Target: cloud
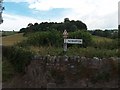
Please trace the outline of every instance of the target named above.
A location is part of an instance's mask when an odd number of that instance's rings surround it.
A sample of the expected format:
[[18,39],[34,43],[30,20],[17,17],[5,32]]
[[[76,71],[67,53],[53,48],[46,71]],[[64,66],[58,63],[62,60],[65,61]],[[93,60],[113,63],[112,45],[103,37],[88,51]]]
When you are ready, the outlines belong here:
[[7,14],[3,14],[4,21],[0,26],[0,30],[12,31],[13,30],[18,31],[22,28],[27,27],[28,23],[33,23],[37,22],[40,23],[41,21],[36,19],[24,16],[14,15]]
[[17,3],[22,2],[33,3],[39,0],[4,0],[4,2],[16,2]]
[[87,24],[89,29],[100,28],[100,29],[111,28],[117,28],[118,20],[118,1],[120,0],[43,0],[39,0],[39,2],[31,3],[29,6],[29,8],[34,9],[40,11],[48,11],[54,8],[67,8],[72,9],[68,12],[65,12],[64,14],[64,18],[68,17],[68,18],[76,20],[80,20],[86,23]]
[[105,12],[107,13],[107,12],[111,11],[110,12],[114,10],[117,6],[117,4],[119,0],[4,0],[4,2],[27,2],[29,4],[29,8],[39,10],[49,10],[53,8],[70,8],[75,10],[76,11],[80,11],[78,12],[82,11],[81,12],[85,10],[86,11],[92,11],[96,9],[99,9],[100,14],[102,12],[106,13]]
[[118,15],[119,14],[115,14],[118,12],[115,12],[111,13],[111,14],[100,17],[99,15],[99,17],[95,16],[98,18],[89,18],[84,20],[85,23],[86,21],[86,25],[87,24],[89,29],[117,29],[118,25],[118,17],[117,19]]
[[[72,21],[72,19],[76,20],[80,20],[87,24],[88,28],[88,29],[101,28],[99,29],[112,28],[117,28],[118,20],[118,1],[120,0],[3,0],[6,2],[17,2],[15,3],[23,2],[27,2],[29,6],[28,7],[32,10],[34,10],[38,12],[42,13],[42,11],[47,12],[55,8],[60,8],[69,9],[69,11],[64,11],[66,12],[62,11],[64,12],[62,17],[59,17],[59,14],[58,16],[56,12],[56,14],[58,18],[59,19],[54,18],[56,19],[51,18],[54,19],[51,21],[56,21],[58,22],[60,20],[64,21],[62,20],[67,17],[71,19]],[[32,19],[27,17],[26,22]],[[21,20],[17,18],[18,19],[13,21],[16,22],[14,21],[19,21]]]
[[36,1],[34,0],[34,3],[30,3],[30,2],[29,0],[30,5],[28,6],[32,9],[41,10],[49,10],[53,8],[70,8],[76,11],[77,12],[81,12],[85,11],[84,12],[88,11],[89,12],[97,9],[98,11],[98,8],[101,15],[101,12],[107,13],[113,11],[117,6],[117,4],[119,0],[101,0],[103,1],[99,0],[38,0]]

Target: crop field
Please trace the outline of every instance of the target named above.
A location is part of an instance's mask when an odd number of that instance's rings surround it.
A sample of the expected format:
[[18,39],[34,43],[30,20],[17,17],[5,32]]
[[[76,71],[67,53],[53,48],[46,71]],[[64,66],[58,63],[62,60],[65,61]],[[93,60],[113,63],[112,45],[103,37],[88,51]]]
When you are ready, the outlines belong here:
[[8,36],[2,37],[2,44],[6,46],[13,45],[18,42],[19,42],[25,39],[25,37],[23,37],[23,33],[19,33],[21,34],[16,34]]
[[6,36],[13,35],[17,33],[16,31],[2,31],[1,37],[2,36]]
[[[12,45],[25,39],[27,38],[23,37],[23,33],[19,33],[21,34],[16,34],[8,36],[2,37],[2,44],[6,46],[11,45]],[[96,36],[92,36],[93,41],[96,43],[107,41],[107,42],[111,42],[113,39],[108,38],[104,37]]]
[[112,39],[104,37],[96,36],[94,36],[92,37],[93,41],[98,42],[104,42],[105,41],[110,42],[114,39]]

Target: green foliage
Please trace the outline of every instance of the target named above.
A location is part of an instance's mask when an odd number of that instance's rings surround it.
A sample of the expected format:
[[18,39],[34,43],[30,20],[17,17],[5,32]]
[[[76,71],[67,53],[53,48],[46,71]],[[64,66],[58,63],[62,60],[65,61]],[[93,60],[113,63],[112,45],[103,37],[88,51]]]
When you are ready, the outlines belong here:
[[73,47],[69,47],[68,50],[66,54],[69,56],[76,56],[77,55],[83,57],[81,56],[90,57],[101,57],[99,58],[108,57],[117,57],[118,52],[117,54],[116,49],[111,50],[107,49],[101,49],[92,47],[82,48],[71,46]]
[[15,72],[13,67],[11,63],[4,57],[2,57],[3,61],[2,62],[2,80],[3,82],[8,80],[12,78],[14,76]]
[[[28,44],[36,46],[49,46],[62,47],[63,43],[63,38],[62,33],[59,32],[55,30],[50,30],[52,31],[39,32],[33,33],[28,36],[28,41],[27,39]],[[70,32],[69,34],[69,38],[71,38],[75,39],[75,38],[79,39],[79,38],[83,39],[83,44],[78,46],[81,46],[86,47],[91,44],[91,39],[92,41],[91,35],[87,32],[80,30],[82,31]]]
[[54,29],[58,31],[63,32],[64,29],[65,31],[65,29],[70,32],[72,31],[76,31],[80,29],[84,29],[86,32],[87,28],[87,25],[81,21],[77,20],[78,21],[71,20],[70,22],[69,18],[65,18],[64,21],[65,22],[56,23],[58,22],[43,22],[39,24],[37,23],[31,24],[33,23],[29,23],[27,27],[25,28],[21,28],[19,32],[22,33],[27,34],[28,33],[42,31],[46,31],[53,30]]
[[18,42],[13,45],[24,48],[29,49],[30,44],[26,42],[28,41],[27,40],[23,40],[20,42]]
[[103,30],[105,31],[101,30],[97,29],[99,30],[88,31],[93,35],[104,37],[111,38],[113,39],[118,38],[118,30],[117,29],[109,30]]
[[7,61],[8,59],[9,61],[13,66],[15,70],[15,71],[20,72],[24,72],[25,68],[25,66],[27,66],[28,65],[30,61],[33,56],[33,53],[28,50],[27,50],[24,48],[16,46],[6,47],[8,46],[5,47],[4,45],[3,50],[3,55],[6,59],[7,57]]
[[32,45],[37,46],[42,46],[40,45],[45,46],[61,46],[62,42],[62,34],[57,31],[53,30],[52,31],[42,32],[37,32],[29,35],[28,38],[27,42]]
[[103,49],[118,49],[118,40],[116,39],[112,39],[110,40],[108,39],[104,39],[100,41],[98,40],[95,41],[95,40],[92,41],[91,46],[96,48]]
[[17,33],[18,32],[10,31],[2,31],[2,37],[12,35]]
[[74,56],[87,57],[101,57],[99,58],[108,57],[117,57],[118,55],[118,51],[117,53],[116,49],[111,50],[107,49],[102,49],[91,47],[82,48],[74,46],[68,47],[68,49],[66,53],[63,52],[63,48],[57,47],[44,47],[40,46],[42,47],[31,47],[31,50],[39,54],[40,55],[45,56],[46,55],[50,55],[55,56],[53,55],[58,56],[62,56],[66,54],[66,55],[70,56]]
[[62,55],[63,51],[63,48],[51,47],[40,47],[38,50],[38,54],[43,55],[43,56],[46,55],[54,55],[59,56],[57,55]]
[[92,41],[92,37],[91,34],[86,31],[86,33],[84,30],[80,30],[78,31],[69,33],[69,38],[79,39],[83,39],[83,44],[82,45],[78,45],[81,46],[86,47],[90,45]]

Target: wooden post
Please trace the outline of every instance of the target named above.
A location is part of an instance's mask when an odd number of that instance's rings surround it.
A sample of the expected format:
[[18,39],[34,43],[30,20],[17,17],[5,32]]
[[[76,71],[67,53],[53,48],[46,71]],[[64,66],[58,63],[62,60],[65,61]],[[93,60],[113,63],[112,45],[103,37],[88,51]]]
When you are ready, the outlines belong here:
[[67,50],[67,45],[66,41],[68,34],[66,30],[64,30],[63,35],[64,40],[64,44],[63,49],[64,47],[64,52],[68,51]]

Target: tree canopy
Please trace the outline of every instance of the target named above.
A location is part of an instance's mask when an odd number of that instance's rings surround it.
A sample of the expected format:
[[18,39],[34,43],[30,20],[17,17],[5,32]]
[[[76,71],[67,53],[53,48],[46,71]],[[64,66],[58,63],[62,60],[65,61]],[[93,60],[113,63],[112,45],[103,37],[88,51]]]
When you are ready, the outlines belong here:
[[107,30],[107,29],[103,31],[104,30],[97,29],[95,30],[89,31],[92,35],[101,36],[101,37],[114,38],[112,39],[118,38],[119,34],[118,36],[118,30],[116,29],[111,30]]
[[30,22],[26,28],[22,28],[21,27],[20,32],[29,32],[44,31],[49,31],[54,29],[55,30],[62,32],[66,29],[66,30],[70,32],[80,30],[85,30],[86,32],[87,28],[87,25],[81,21],[80,20],[74,21],[76,20],[69,20],[69,18],[65,18],[64,21],[65,22],[56,23],[58,22],[41,22],[40,24],[36,22],[36,23],[33,24],[31,23]]

